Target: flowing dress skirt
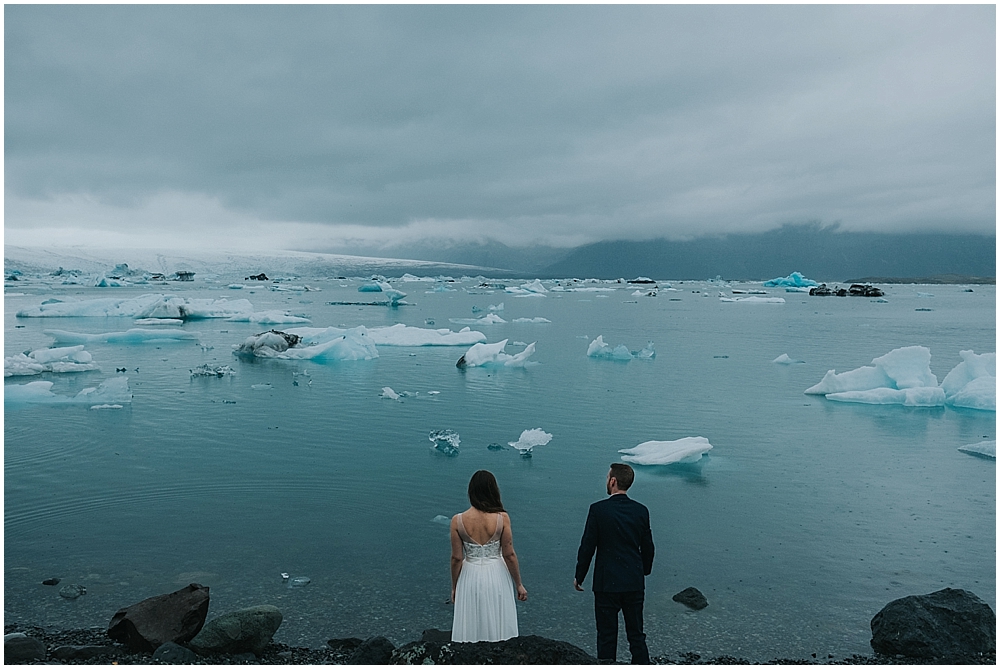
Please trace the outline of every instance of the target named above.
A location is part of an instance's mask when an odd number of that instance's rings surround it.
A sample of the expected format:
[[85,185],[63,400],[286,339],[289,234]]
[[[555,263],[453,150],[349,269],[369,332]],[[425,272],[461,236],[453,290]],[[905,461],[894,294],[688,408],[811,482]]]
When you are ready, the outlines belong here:
[[465,557],[456,587],[452,642],[500,641],[518,636],[515,588],[510,574],[502,557]]

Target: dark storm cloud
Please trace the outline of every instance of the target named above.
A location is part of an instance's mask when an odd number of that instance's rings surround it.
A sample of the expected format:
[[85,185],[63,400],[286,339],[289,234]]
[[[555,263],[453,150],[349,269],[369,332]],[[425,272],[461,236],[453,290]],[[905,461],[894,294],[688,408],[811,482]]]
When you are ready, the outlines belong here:
[[769,229],[788,222],[839,222],[845,229],[994,231],[995,220],[995,8],[991,6],[631,6],[8,6],[5,10],[5,206],[7,234],[49,226],[130,234],[228,234],[242,222],[263,230],[275,222],[300,242],[491,236],[508,243],[576,243],[605,238],[687,237],[707,232]]

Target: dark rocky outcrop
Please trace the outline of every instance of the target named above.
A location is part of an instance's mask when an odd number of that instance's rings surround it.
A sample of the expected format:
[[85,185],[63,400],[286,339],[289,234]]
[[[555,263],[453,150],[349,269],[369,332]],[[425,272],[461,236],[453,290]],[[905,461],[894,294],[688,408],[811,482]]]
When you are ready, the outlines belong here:
[[89,645],[63,645],[53,649],[52,653],[52,657],[61,661],[66,661],[89,660],[100,657],[116,657],[124,654],[121,648],[111,646]]
[[54,577],[53,578],[49,578],[42,581],[42,584],[48,586],[52,586],[56,585],[60,582],[60,578]]
[[910,658],[942,660],[996,655],[996,617],[994,611],[976,595],[966,590],[947,588],[930,594],[909,596],[892,601],[871,619],[872,638],[870,643],[875,652],[886,655],[900,655]]
[[193,583],[178,591],[149,598],[119,610],[113,617],[108,628],[108,637],[125,644],[133,651],[152,652],[165,642],[186,642],[198,634],[205,622],[209,606],[209,588]]
[[40,641],[21,633],[5,634],[4,641],[4,664],[22,664],[37,660],[44,660],[46,656],[46,646]]
[[349,638],[333,639],[327,640],[327,646],[336,651],[343,652],[352,652],[360,646],[365,641],[362,639],[354,637]]
[[179,644],[172,642],[166,642],[157,648],[152,657],[156,661],[162,664],[194,664],[200,657],[193,651]]
[[376,636],[368,639],[362,642],[353,653],[348,660],[348,664],[355,665],[384,665],[389,663],[395,649],[395,645],[384,636]]
[[268,605],[260,605],[225,614],[208,622],[188,644],[194,651],[202,655],[217,654],[229,654],[249,652],[259,655],[269,643],[282,622],[282,614],[276,607]]
[[693,587],[689,587],[672,596],[672,600],[680,603],[694,610],[700,610],[708,606],[708,601],[698,589]]
[[396,649],[390,660],[390,664],[462,664],[467,665],[490,664],[577,664],[596,664],[597,660],[572,644],[533,635],[513,638],[506,641],[494,642],[459,643],[438,641],[444,633],[437,630],[428,630],[421,641],[410,643]]

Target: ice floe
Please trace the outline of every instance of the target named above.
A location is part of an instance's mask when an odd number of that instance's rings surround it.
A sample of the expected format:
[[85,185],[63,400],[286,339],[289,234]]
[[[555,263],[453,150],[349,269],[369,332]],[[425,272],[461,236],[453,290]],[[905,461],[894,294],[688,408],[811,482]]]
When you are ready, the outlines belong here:
[[458,433],[448,429],[432,431],[428,436],[433,445],[431,448],[449,456],[454,456],[459,454],[460,437]]
[[765,297],[753,296],[732,298],[723,296],[719,298],[721,302],[734,302],[752,304],[784,304],[786,299],[779,297]]
[[246,338],[242,344],[234,346],[234,353],[238,355],[252,355],[256,357],[291,360],[312,360],[318,362],[369,360],[379,358],[376,346],[363,325],[346,331],[341,334],[312,345],[293,333],[273,330]]
[[977,355],[971,350],[960,351],[962,361],[948,373],[942,382],[941,387],[946,397],[946,402],[952,406],[992,411],[996,411],[996,352]]
[[153,325],[158,326],[183,325],[184,321],[180,319],[162,318],[142,318],[134,320],[134,324],[137,325],[148,326]]
[[[397,346],[401,347],[420,346],[467,346],[486,341],[486,337],[483,333],[471,330],[467,327],[456,333],[446,328],[438,329],[421,328],[402,324],[397,324],[390,326],[368,328],[368,335],[377,346]],[[324,328],[302,328],[289,328],[284,331],[301,337],[305,344],[318,344],[343,335],[348,329],[334,327]]]
[[4,390],[4,398],[5,404],[34,404],[38,403],[51,404],[117,404],[130,403],[133,396],[128,384],[128,377],[120,376],[106,380],[96,387],[85,388],[72,397],[57,395],[51,391],[53,383],[49,381],[36,381],[21,385],[17,384],[6,384]]
[[594,358],[603,359],[625,361],[632,360],[633,358],[644,359],[650,359],[655,358],[655,349],[652,341],[647,342],[646,346],[641,351],[630,351],[623,343],[613,348],[603,340],[603,336],[599,335],[596,339],[591,342],[588,348],[587,355]]
[[536,363],[527,359],[535,352],[535,343],[528,344],[522,352],[512,356],[504,352],[504,348],[509,340],[505,339],[494,344],[478,343],[471,347],[459,360],[455,365],[461,368],[470,367],[526,367]]
[[804,277],[801,273],[795,271],[786,277],[779,277],[762,283],[766,287],[811,287],[819,285],[816,281]]
[[552,323],[549,319],[542,317],[536,317],[532,318],[519,318],[513,319],[512,323],[533,323],[537,324],[544,323]]
[[188,320],[198,319],[225,318],[253,312],[253,305],[246,298],[231,301],[224,299],[199,299],[157,294],[148,294],[137,297],[120,299],[114,298],[104,298],[76,301],[47,300],[37,307],[26,308],[17,312],[17,317],[120,317],[143,318],[164,318]]
[[470,325],[483,325],[504,324],[508,322],[494,313],[489,313],[478,319],[468,318],[450,318],[449,322],[457,324]]
[[4,358],[4,377],[37,375],[44,372],[57,373],[68,373],[99,370],[99,366],[94,362],[91,354],[85,350],[83,345],[66,347],[39,349],[26,354],[18,354]]
[[386,386],[382,388],[382,392],[380,396],[383,399],[388,399],[392,400],[401,401],[400,395],[394,391],[391,387]]
[[181,330],[132,328],[126,331],[89,334],[53,329],[47,329],[43,331],[44,334],[53,338],[55,343],[66,344],[108,343],[140,344],[154,342],[159,343],[171,341],[198,341],[198,334]]
[[958,447],[959,451],[969,454],[996,460],[996,440],[990,440]]
[[865,391],[882,388],[895,389],[934,387],[938,386],[936,377],[930,370],[930,350],[922,346],[910,346],[896,349],[872,360],[873,366],[866,366],[838,374],[833,370],[829,370],[820,382],[806,390],[804,394],[818,394],[827,395],[835,393]]
[[937,387],[914,387],[901,389],[886,388],[882,387],[868,390],[848,391],[827,394],[826,398],[833,401],[871,404],[900,405],[914,407],[939,407],[944,405],[945,399],[943,391]]
[[292,315],[286,311],[276,310],[269,310],[269,311],[246,313],[231,317],[226,320],[236,322],[246,322],[258,324],[298,324],[311,323],[310,319],[304,317]]
[[786,353],[779,356],[772,361],[773,363],[787,365],[804,363],[805,361],[789,357],[787,353]]
[[207,363],[190,370],[191,377],[216,377],[221,378],[227,376],[235,375],[235,370],[228,365],[213,365]]
[[644,442],[632,448],[619,450],[623,461],[640,465],[667,465],[677,463],[691,463],[699,461],[702,456],[713,448],[708,439],[699,436],[682,438],[674,441],[650,441]]
[[544,431],[540,428],[533,428],[524,430],[517,441],[507,443],[519,451],[522,457],[531,457],[533,449],[538,446],[545,445],[551,441],[553,435]]

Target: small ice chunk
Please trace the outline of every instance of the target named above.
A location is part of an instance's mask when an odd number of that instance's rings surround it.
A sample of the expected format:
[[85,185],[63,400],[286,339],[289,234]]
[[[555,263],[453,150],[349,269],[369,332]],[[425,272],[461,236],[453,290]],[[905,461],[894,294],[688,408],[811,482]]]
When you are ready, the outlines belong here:
[[518,450],[522,456],[530,456],[534,448],[549,443],[553,435],[538,428],[524,430],[517,441],[507,443],[512,447]]
[[125,408],[120,404],[101,404],[95,405],[90,407],[91,410],[116,409],[120,409]]
[[245,322],[268,325],[269,324],[304,324],[312,321],[308,318],[292,315],[286,311],[276,310],[268,310],[270,311],[257,312],[242,314],[228,318],[227,321],[238,322]]
[[450,318],[449,321],[456,324],[471,325],[483,325],[504,324],[508,322],[494,313],[490,313],[478,319],[468,318]]
[[250,389],[257,390],[269,390],[273,389],[272,384],[268,383],[262,383],[258,384],[252,384]]
[[592,358],[628,361],[634,357],[630,351],[623,343],[612,349],[611,346],[604,342],[602,335],[599,335],[588,347],[587,356]]
[[648,341],[645,347],[641,350],[637,352],[632,353],[633,357],[640,359],[653,359],[656,355],[653,341]]
[[618,451],[622,456],[622,461],[642,465],[665,465],[677,463],[690,463],[697,462],[706,453],[713,448],[707,439],[699,436],[682,438],[674,441],[649,441],[641,443],[635,447]]
[[513,320],[512,322],[517,323],[534,323],[538,324],[541,323],[552,323],[549,319],[542,317],[535,317],[533,318],[518,318]]
[[400,395],[395,392],[392,388],[387,386],[382,388],[382,393],[380,397],[383,399],[387,399],[401,401]]
[[787,365],[804,363],[805,361],[789,357],[787,353],[783,353],[772,361],[773,363]]
[[529,292],[542,294],[543,293],[547,293],[548,291],[541,283],[540,279],[535,279],[534,281],[521,285],[521,289]]
[[310,577],[300,576],[292,577],[288,582],[288,588],[291,589],[298,588],[302,588],[308,585],[311,581]]
[[433,390],[435,391],[428,391],[427,395],[436,395],[440,394],[440,391]]
[[432,449],[436,450],[448,456],[454,456],[458,455],[460,442],[459,434],[449,429],[431,431],[429,435],[429,439],[433,444]]
[[5,404],[23,404],[46,403],[54,404],[83,403],[92,405],[104,403],[111,404],[120,404],[132,402],[132,393],[128,385],[128,377],[121,376],[108,379],[96,387],[85,388],[73,397],[59,396],[51,391],[53,383],[49,381],[36,381],[21,385],[17,384],[9,384],[4,387],[4,398]]
[[190,375],[193,377],[203,376],[208,377],[214,376],[220,378],[226,376],[235,375],[235,370],[228,365],[213,365],[207,363],[190,370]]
[[493,312],[502,311],[504,311],[504,304],[505,303],[501,302],[497,305],[489,305],[488,309]]
[[446,526],[450,526],[451,520],[448,516],[443,515],[439,514],[434,517],[431,522],[442,525]]
[[990,441],[984,441],[974,444],[969,444],[964,446],[958,447],[959,451],[970,454],[996,460],[996,440]]
[[4,377],[35,375],[45,372],[60,373],[91,371],[99,370],[99,366],[93,362],[91,354],[85,350],[83,345],[35,350],[26,355],[18,354],[4,358]]
[[732,298],[726,297],[721,297],[719,298],[721,302],[733,302],[753,304],[785,304],[785,299],[780,297],[767,297],[749,296],[747,297]]

